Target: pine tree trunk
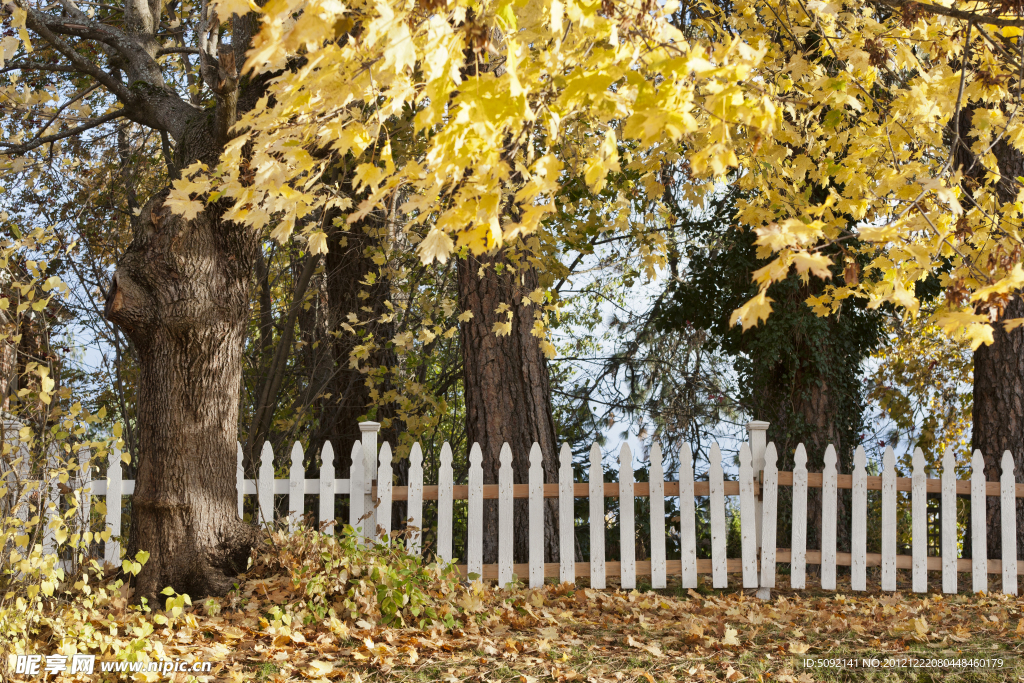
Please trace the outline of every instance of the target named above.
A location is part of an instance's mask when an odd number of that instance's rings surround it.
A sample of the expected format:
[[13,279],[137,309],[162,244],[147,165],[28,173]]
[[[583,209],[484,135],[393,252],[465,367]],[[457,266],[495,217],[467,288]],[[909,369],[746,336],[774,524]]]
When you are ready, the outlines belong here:
[[[974,375],[972,449],[980,450],[984,458],[986,480],[999,481],[1002,473],[1001,462],[1003,452],[1009,450],[1014,457],[1016,482],[1024,482],[1024,329],[1019,328],[1007,334],[1000,325],[995,325],[993,344],[980,346],[974,353]],[[1000,559],[1002,555],[1000,497],[989,496],[986,502],[987,549],[989,558]],[[1017,543],[1018,557],[1024,550],[1024,499],[1018,498],[1016,512]],[[1024,302],[1018,295],[1006,308],[1004,314],[1006,318],[1024,317]]]
[[[459,302],[461,310],[472,312],[473,318],[462,324],[460,332],[463,353],[467,435],[469,444],[479,443],[482,451],[484,484],[497,484],[500,449],[505,442],[511,447],[513,458],[513,479],[516,484],[528,484],[529,452],[535,442],[541,447],[545,483],[557,483],[558,462],[557,443],[551,411],[549,372],[537,338],[531,334],[533,324],[532,307],[522,307],[523,298],[537,287],[537,273],[532,270],[515,270],[500,256],[469,257],[459,261]],[[529,533],[528,501],[518,499],[514,506],[514,562],[525,563],[529,557]],[[485,530],[483,552],[485,563],[496,563],[498,548],[498,512],[497,501],[485,501],[483,526]],[[558,562],[557,499],[545,499],[544,541],[546,562]],[[510,335],[498,336],[493,330],[494,323],[508,321],[507,313],[495,313],[501,303],[506,303],[514,314]],[[487,268],[481,277],[481,267]]]
[[[986,480],[1000,481],[1002,452],[1009,450],[1014,458],[1016,483],[1024,482],[1024,329],[1018,328],[1008,334],[999,324],[994,326],[993,344],[980,346],[974,353],[974,371],[972,430],[972,450],[981,450],[984,459]],[[965,176],[963,201],[971,202],[972,183],[987,182],[985,164],[971,151],[973,116],[973,108],[966,108],[960,113],[958,129],[963,137],[953,141],[955,165]],[[995,188],[997,198],[1006,203],[1014,201],[1019,185],[1016,179],[1024,174],[1024,155],[1004,140],[999,140],[992,147],[1001,177]],[[999,497],[988,497],[986,501],[987,546],[989,558],[998,559],[1002,554],[1000,503]],[[1024,500],[1016,499],[1018,557],[1024,554]],[[1019,292],[1009,302],[1002,313],[1001,319],[1024,317],[1024,303]],[[969,543],[965,543],[965,551],[969,552]]]
[[228,229],[211,208],[189,221],[163,207],[166,191],[149,200],[134,225],[135,236],[115,274],[105,313],[133,340],[139,355],[138,417],[140,429],[139,466],[132,506],[128,556],[145,549],[151,555],[136,583],[136,597],[154,598],[166,585],[194,597],[223,594],[232,587],[234,576],[245,570],[257,530],[238,519],[236,485],[237,428],[242,354],[249,313],[249,282],[259,237],[252,231]]

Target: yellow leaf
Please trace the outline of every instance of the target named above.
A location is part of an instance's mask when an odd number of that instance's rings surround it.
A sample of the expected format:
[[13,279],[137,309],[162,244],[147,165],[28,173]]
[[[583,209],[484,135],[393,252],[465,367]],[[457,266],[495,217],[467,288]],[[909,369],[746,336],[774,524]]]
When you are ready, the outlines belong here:
[[774,300],[766,296],[766,290],[763,290],[732,313],[730,320],[730,326],[740,323],[744,331],[759,324],[763,320],[767,319],[772,310],[771,304]]
[[788,644],[788,648],[791,653],[796,654],[802,654],[806,653],[810,649],[810,645],[806,643],[794,641],[790,641]]

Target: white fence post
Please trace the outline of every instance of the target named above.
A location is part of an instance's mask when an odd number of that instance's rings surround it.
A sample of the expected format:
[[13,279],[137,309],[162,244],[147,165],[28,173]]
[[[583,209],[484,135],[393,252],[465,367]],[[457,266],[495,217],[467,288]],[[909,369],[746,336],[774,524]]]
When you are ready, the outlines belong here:
[[539,444],[534,441],[529,454],[528,488],[529,534],[529,584],[531,588],[538,588],[544,585],[544,532],[544,499],[543,495],[544,477],[542,466],[542,453]]
[[620,585],[623,590],[635,588],[635,517],[634,482],[631,452],[627,444],[623,443],[620,450],[619,463],[620,467],[619,476],[619,515],[620,537]]
[[854,468],[852,476],[851,535],[851,590],[856,591],[866,591],[866,549],[867,507],[866,454],[863,446],[857,446],[854,457]]
[[258,502],[260,519],[259,523],[270,528],[274,522],[274,513],[275,475],[273,463],[273,452],[270,442],[265,440],[261,453],[261,463],[258,476]]
[[806,467],[807,457],[804,445],[800,442],[796,449],[794,457],[793,489],[792,494],[791,564],[790,589],[804,589],[806,584],[806,538],[807,514],[808,473]]
[[664,473],[662,461],[662,451],[659,443],[653,443],[650,452],[649,500],[651,547],[651,588],[656,589],[663,589],[667,586],[666,564],[664,487]]
[[691,448],[688,443],[682,446],[680,469],[678,477],[679,485],[680,532],[681,556],[681,588],[697,588],[698,580],[696,561],[696,528],[693,461]]
[[[377,489],[376,524],[380,531],[380,535],[390,541],[392,530],[392,493],[393,479],[392,454],[389,442],[385,441],[381,446],[379,455],[380,463],[377,475]],[[375,528],[374,539],[378,535]]]
[[836,590],[836,559],[837,515],[837,457],[834,446],[830,444],[827,448],[824,456],[825,468],[823,474],[822,499],[821,570],[821,589],[826,590]]
[[511,449],[508,443],[504,443],[501,448],[499,456],[498,487],[498,585],[503,587],[513,580],[514,524],[513,488],[514,484],[512,463],[513,459]]
[[751,449],[747,443],[743,443],[740,448],[739,455],[740,522],[742,570],[742,577],[743,587],[747,589],[758,588],[757,561],[757,535],[755,528],[756,511],[754,510],[755,496],[753,488],[754,482]]
[[321,459],[319,489],[319,523],[324,529],[324,533],[328,535],[334,534],[335,509],[336,497],[336,474],[334,464],[334,456],[333,447],[330,441],[325,441],[321,451]]
[[80,448],[78,452],[79,468],[77,490],[76,496],[81,494],[81,500],[79,507],[80,526],[83,539],[88,538],[83,535],[91,530],[91,482],[92,478],[91,467],[91,450],[87,448]]
[[895,456],[893,450],[890,445],[884,452],[883,457],[881,502],[881,588],[885,591],[895,591],[897,587],[896,580],[896,542],[897,536]]
[[474,443],[471,449],[469,459],[468,484],[467,547],[467,573],[483,576],[482,545],[483,491],[482,452],[478,443]]
[[[766,421],[749,421],[746,426],[751,451],[753,476],[755,480],[761,482],[766,461],[766,453],[767,443],[766,432],[771,423]],[[762,544],[763,495],[759,495],[755,497],[754,510],[757,555],[760,555]]]
[[288,527],[290,531],[295,531],[298,527],[304,512],[304,486],[305,482],[304,453],[301,445],[295,440],[291,453],[291,466],[289,472],[289,480]]
[[414,555],[420,555],[422,550],[423,502],[423,481],[422,452],[420,442],[415,442],[412,447],[409,458],[410,462],[409,474],[408,503],[407,513],[409,517],[410,530],[407,539],[407,550]]
[[1000,479],[1001,507],[1001,536],[1002,592],[1007,595],[1017,595],[1017,562],[1016,517],[1014,463],[1012,453],[1008,450],[1003,453],[1001,465],[1002,470]]
[[776,447],[772,442],[766,449],[764,459],[762,501],[762,522],[761,573],[760,588],[756,597],[762,600],[770,600],[770,589],[775,587],[776,559],[778,481],[777,456]]
[[971,490],[971,520],[972,542],[972,592],[988,592],[986,522],[986,483],[983,457],[980,450],[975,450],[972,459]]
[[575,522],[574,499],[574,479],[572,465],[572,453],[568,444],[563,443],[560,452],[559,487],[559,540],[560,582],[575,583]]
[[361,524],[365,529],[366,520],[361,519],[365,516],[365,496],[360,494],[364,489],[364,483],[365,469],[362,457],[363,450],[361,441],[357,441],[353,445],[351,452],[351,460],[349,478],[349,523],[358,537]]
[[450,562],[453,558],[453,471],[452,464],[453,458],[451,448],[447,441],[443,443],[439,459],[437,517],[437,555],[446,562]]
[[239,519],[244,518],[244,489],[245,480],[243,464],[243,452],[240,442],[236,442],[237,446],[236,457],[236,484],[237,506]]
[[[372,481],[377,473],[377,441],[380,422],[366,421],[359,424],[361,434],[362,456],[364,467],[363,485],[364,491],[364,497],[363,514],[368,516],[363,526],[363,534],[366,539],[372,540],[376,534],[376,511],[375,502],[372,495]],[[357,495],[354,491],[350,497]]]
[[914,451],[912,463],[913,468],[912,475],[912,591],[921,593],[927,592],[927,503],[925,461],[922,449],[918,447]]
[[957,566],[958,554],[956,479],[954,454],[951,447],[947,447],[943,457],[943,469],[941,477],[942,492],[941,496],[942,544],[942,577],[943,593],[950,594],[956,594],[958,590]]
[[713,588],[726,588],[728,584],[726,549],[725,507],[724,490],[724,476],[720,449],[717,443],[713,443],[710,450],[709,461],[709,492],[712,568],[712,582]]
[[121,506],[122,484],[121,454],[117,446],[112,446],[109,453],[106,490],[106,528],[110,533],[110,540],[105,542],[104,563],[119,567],[120,561],[120,543],[115,538],[121,536]]
[[591,587],[595,589],[604,589],[606,585],[605,558],[605,536],[604,491],[602,453],[600,447],[593,443],[590,452],[589,491],[590,553],[590,579]]

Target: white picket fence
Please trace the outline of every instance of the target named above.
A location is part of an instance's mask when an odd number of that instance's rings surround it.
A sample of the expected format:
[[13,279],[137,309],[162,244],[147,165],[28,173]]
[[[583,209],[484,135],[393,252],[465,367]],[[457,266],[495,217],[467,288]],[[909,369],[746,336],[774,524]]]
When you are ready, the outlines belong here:
[[[601,448],[591,447],[588,483],[574,483],[570,449],[562,445],[558,483],[543,481],[540,447],[531,449],[528,484],[513,484],[512,453],[507,443],[501,450],[498,484],[484,486],[480,445],[471,447],[467,485],[454,485],[451,448],[442,446],[437,486],[424,486],[420,444],[411,448],[408,486],[393,486],[392,453],[388,442],[377,449],[378,423],[361,422],[362,440],[353,445],[350,479],[336,479],[331,444],[324,445],[319,479],[305,479],[304,453],[298,442],[292,447],[290,479],[274,479],[272,448],[265,443],[257,480],[243,478],[241,446],[238,452],[238,512],[242,515],[244,494],[256,494],[261,522],[273,520],[274,494],[288,494],[289,526],[297,526],[308,495],[319,496],[319,522],[334,522],[335,496],[362,491],[363,495],[349,495],[349,522],[368,538],[384,530],[394,530],[391,501],[406,500],[410,527],[421,529],[425,500],[437,500],[437,556],[453,560],[453,500],[468,500],[466,562],[460,570],[505,584],[516,576],[535,587],[551,576],[568,583],[587,576],[592,588],[606,588],[606,577],[618,574],[622,589],[635,588],[637,576],[649,576],[653,588],[665,588],[668,575],[679,575],[684,588],[697,586],[697,574],[711,574],[713,588],[727,588],[729,572],[741,572],[743,588],[774,589],[777,562],[790,563],[790,588],[805,589],[807,564],[820,564],[820,588],[836,590],[837,566],[851,566],[851,590],[866,591],[867,566],[881,566],[881,590],[896,591],[896,568],[912,569],[912,591],[926,592],[928,570],[942,571],[942,592],[956,593],[958,571],[972,573],[972,591],[989,591],[988,574],[1002,575],[1001,592],[1017,595],[1017,575],[1024,572],[1024,563],[1017,563],[1015,498],[1024,497],[1024,484],[1015,484],[1011,453],[1004,452],[1000,482],[985,482],[981,452],[974,452],[970,481],[957,481],[953,451],[945,452],[941,479],[927,479],[921,449],[914,453],[911,478],[897,478],[892,448],[885,451],[881,476],[867,476],[864,448],[856,449],[853,475],[838,475],[834,447],[826,449],[824,473],[808,473],[804,445],[797,447],[794,472],[778,472],[775,445],[765,443],[767,422],[748,424],[749,441],[740,447],[738,481],[725,481],[720,448],[712,445],[708,481],[694,481],[692,475],[665,482],[660,446],[650,448],[650,482],[633,482],[633,456],[627,444],[619,450],[620,481],[605,484]],[[134,492],[134,481],[121,479],[120,453],[112,451],[106,480],[77,482],[96,496],[106,496],[106,524],[114,538],[121,534],[121,497]],[[560,563],[545,563],[543,554],[543,498],[558,498]],[[1003,560],[986,560],[985,497],[1000,497]],[[528,499],[529,563],[513,564],[513,499]],[[574,498],[589,498],[590,562],[574,562]],[[498,499],[498,564],[483,565],[483,500]],[[971,495],[972,559],[957,559],[956,494]],[[635,560],[635,497],[650,497],[650,560]],[[838,489],[852,489],[851,553],[836,553]],[[911,492],[912,555],[897,555],[897,490]],[[620,561],[605,561],[605,498],[619,498]],[[792,486],[792,535],[789,548],[776,548],[778,486]],[[665,545],[665,497],[678,496],[681,560],[667,560]],[[711,560],[697,559],[695,497],[710,497]],[[821,550],[806,550],[808,488],[822,488]],[[941,558],[927,556],[927,493],[941,493]],[[867,553],[867,490],[881,490],[881,554]],[[739,496],[741,558],[726,558],[726,496]],[[105,561],[119,563],[120,549],[116,538],[105,544]],[[689,446],[682,448],[681,474],[694,472]],[[406,541],[411,552],[421,552],[421,535],[413,532]],[[84,501],[84,519],[88,519],[89,501]],[[87,463],[87,451],[78,456]]]

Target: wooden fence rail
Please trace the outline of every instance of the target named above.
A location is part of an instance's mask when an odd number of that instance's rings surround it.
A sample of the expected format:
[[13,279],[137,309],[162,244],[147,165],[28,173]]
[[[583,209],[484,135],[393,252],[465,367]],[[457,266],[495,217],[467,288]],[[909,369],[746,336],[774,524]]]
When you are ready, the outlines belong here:
[[[836,589],[836,566],[850,566],[852,590],[866,591],[867,566],[879,566],[882,590],[896,591],[896,569],[911,569],[913,591],[927,591],[927,571],[941,571],[943,593],[956,593],[958,572],[971,572],[973,591],[989,591],[988,574],[1001,575],[1001,592],[1017,595],[1017,577],[1024,569],[1017,559],[1015,501],[1024,497],[1024,484],[1015,482],[1011,453],[1003,453],[1001,481],[985,482],[981,452],[973,453],[971,480],[957,481],[952,450],[944,454],[941,478],[928,480],[920,448],[913,454],[912,477],[897,477],[893,449],[885,449],[881,476],[867,476],[864,448],[856,449],[853,474],[838,475],[834,447],[826,449],[824,473],[807,473],[805,446],[796,448],[794,472],[778,472],[775,444],[765,444],[766,422],[748,425],[751,440],[740,447],[738,481],[725,481],[719,445],[712,445],[708,481],[694,481],[690,447],[683,447],[679,481],[665,481],[660,446],[651,447],[650,482],[633,482],[633,456],[626,444],[619,451],[619,482],[605,483],[603,455],[597,444],[590,451],[588,483],[573,482],[572,454],[566,445],[559,451],[559,482],[544,482],[539,445],[531,450],[528,484],[512,483],[512,454],[507,444],[500,450],[498,484],[484,485],[480,446],[471,448],[467,484],[455,485],[449,444],[442,446],[437,485],[423,485],[422,451],[418,443],[411,448],[408,486],[393,486],[392,452],[388,442],[377,448],[378,423],[361,423],[362,440],[353,445],[350,478],[336,479],[331,443],[323,447],[319,479],[305,479],[304,453],[298,442],[292,447],[289,479],[275,479],[272,448],[265,443],[256,480],[243,477],[241,446],[237,456],[238,511],[242,515],[244,495],[256,495],[258,520],[264,524],[274,519],[274,495],[288,495],[288,526],[297,528],[308,495],[319,497],[319,522],[334,522],[336,495],[349,497],[349,523],[367,537],[399,526],[392,518],[392,501],[407,501],[409,525],[418,531],[423,525],[423,501],[437,501],[436,553],[443,560],[453,560],[453,500],[467,500],[466,556],[462,572],[505,583],[516,576],[536,587],[548,576],[571,582],[587,576],[593,588],[605,588],[607,577],[617,575],[622,589],[634,589],[638,575],[650,577],[652,588],[664,588],[669,575],[680,576],[683,587],[696,587],[698,574],[711,574],[713,587],[726,588],[729,573],[741,573],[743,588],[775,588],[777,563],[790,563],[790,588],[805,589],[807,564],[819,565],[822,589]],[[104,545],[106,562],[119,562],[121,523],[121,498],[134,492],[134,481],[121,479],[120,453],[113,450],[105,480],[89,480],[87,466],[78,485],[106,499],[106,525],[114,538]],[[543,498],[558,498],[559,563],[545,563],[543,554]],[[512,550],[514,499],[528,499],[529,562],[515,565]],[[1003,561],[986,559],[985,498],[1000,498]],[[483,500],[498,500],[498,563],[483,564]],[[590,562],[575,562],[575,498],[589,498]],[[970,495],[972,560],[957,557],[956,495]],[[836,552],[838,489],[852,490],[851,553]],[[605,498],[619,499],[620,561],[605,560]],[[911,555],[897,555],[897,491],[911,493]],[[807,497],[809,488],[821,488],[821,550],[806,549]],[[881,491],[881,553],[866,553],[868,490]],[[927,556],[927,494],[941,494],[941,557]],[[635,559],[636,497],[649,497],[650,559]],[[726,558],[726,496],[739,497],[741,558]],[[790,548],[777,548],[777,503],[779,486],[792,487]],[[709,498],[711,559],[697,559],[696,497]],[[666,559],[666,522],[679,523],[680,560]],[[665,497],[679,497],[679,516],[666,520]],[[411,552],[422,552],[422,536],[415,530],[405,540]],[[48,492],[51,514],[56,508],[56,492]],[[43,539],[52,547],[52,530]],[[78,454],[83,463],[88,462],[88,452]],[[88,519],[89,501],[85,500],[84,515]]]

